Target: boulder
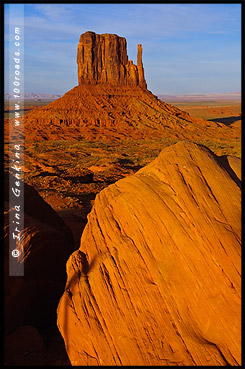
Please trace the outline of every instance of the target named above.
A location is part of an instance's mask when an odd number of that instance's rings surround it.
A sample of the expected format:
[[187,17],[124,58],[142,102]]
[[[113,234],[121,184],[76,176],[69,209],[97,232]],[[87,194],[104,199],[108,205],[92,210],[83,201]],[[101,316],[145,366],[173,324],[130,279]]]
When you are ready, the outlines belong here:
[[81,239],[80,249],[71,254],[67,264],[67,283],[58,307],[58,327],[64,339],[68,355],[72,365],[115,365],[214,366],[241,365],[241,186],[231,167],[223,166],[223,159],[217,156],[204,146],[187,141],[181,141],[164,149],[158,158],[132,176],[122,179],[103,190],[97,196]]
[[11,353],[20,352],[24,353],[34,351],[44,351],[46,347],[45,346],[43,339],[35,326],[19,326],[15,331],[8,335],[5,339],[5,349],[8,353],[10,355]]
[[16,275],[15,271],[11,270],[10,262],[9,247],[10,228],[9,219],[11,213],[15,212],[15,208],[10,208],[9,203],[9,177],[12,174],[6,173],[5,177],[4,196],[5,201],[4,224],[4,300],[5,314],[4,318],[5,328],[5,333],[8,334],[21,325],[40,325],[44,326],[54,322],[56,318],[56,307],[64,288],[66,276],[65,273],[65,265],[69,255],[74,249],[73,239],[72,234],[69,228],[50,206],[42,198],[34,188],[26,184],[23,184],[24,192],[24,208],[19,212],[20,219],[24,219],[24,228],[20,230],[20,241],[17,240],[16,245],[20,253],[18,259],[18,263],[13,267],[18,268],[18,265],[23,264],[23,275]]

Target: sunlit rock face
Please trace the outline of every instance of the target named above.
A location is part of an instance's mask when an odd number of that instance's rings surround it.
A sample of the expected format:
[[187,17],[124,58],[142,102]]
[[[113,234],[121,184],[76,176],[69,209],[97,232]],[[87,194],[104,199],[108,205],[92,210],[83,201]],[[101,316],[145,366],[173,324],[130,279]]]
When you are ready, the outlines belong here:
[[241,218],[241,189],[239,163],[226,157],[218,157],[205,147],[188,141],[182,141],[164,149],[158,158],[132,176],[122,179],[106,188],[97,195],[94,206],[88,217],[88,223],[82,235],[80,248],[71,255],[67,263],[67,284],[58,307],[58,326],[66,344],[66,349],[72,365],[181,365],[185,366],[208,365],[227,366],[240,365],[241,359]]
[[132,60],[128,60],[126,38],[113,34],[99,34],[89,31],[80,36],[77,53],[78,75],[78,80],[79,84],[91,84],[106,83],[117,86],[119,85],[140,86],[146,89],[147,85],[144,76],[144,72],[142,60],[142,46],[138,44],[137,66],[133,64]]

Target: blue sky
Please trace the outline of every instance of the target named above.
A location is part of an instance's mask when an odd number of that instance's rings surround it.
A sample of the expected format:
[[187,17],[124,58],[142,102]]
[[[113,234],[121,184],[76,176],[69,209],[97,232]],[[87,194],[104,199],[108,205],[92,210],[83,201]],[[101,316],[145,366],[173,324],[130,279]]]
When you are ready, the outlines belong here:
[[[114,33],[126,38],[129,58],[136,62],[137,44],[141,43],[143,47],[143,61],[148,88],[155,94],[225,93],[241,91],[241,4],[207,4],[202,4],[24,4],[24,92],[51,93],[63,94],[77,85],[77,69],[76,58],[77,46],[80,34],[89,30],[98,33]],[[13,45],[13,40],[9,33],[9,5],[5,5],[5,92],[8,92],[8,78],[10,74],[8,66],[8,49]],[[21,3],[11,6],[22,7]]]

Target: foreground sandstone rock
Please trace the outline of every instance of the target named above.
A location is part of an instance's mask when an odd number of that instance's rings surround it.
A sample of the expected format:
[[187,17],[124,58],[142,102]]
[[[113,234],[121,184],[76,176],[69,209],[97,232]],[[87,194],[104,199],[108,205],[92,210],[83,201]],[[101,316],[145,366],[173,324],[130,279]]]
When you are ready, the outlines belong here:
[[24,228],[20,233],[20,241],[23,247],[17,242],[17,247],[21,253],[18,259],[20,263],[24,263],[24,276],[17,276],[9,275],[9,239],[9,231],[10,227],[9,222],[9,214],[15,210],[9,207],[9,195],[8,191],[9,187],[9,175],[7,172],[5,176],[4,197],[5,201],[4,228],[4,299],[5,315],[4,319],[5,327],[5,333],[8,334],[21,325],[26,325],[46,326],[55,321],[56,317],[56,308],[64,287],[66,275],[65,274],[65,265],[68,258],[73,249],[73,238],[70,230],[63,221],[50,206],[45,202],[34,188],[24,183],[24,202],[25,200],[24,213],[20,214],[24,221]]
[[205,147],[185,140],[163,150],[157,159],[134,175],[121,180],[103,190],[96,198],[94,206],[88,218],[88,223],[82,236],[80,248],[71,255],[67,263],[67,285],[58,307],[58,326],[63,336],[72,365],[231,365],[239,365],[241,356],[241,310],[240,299],[241,235],[240,180],[230,167],[223,166],[224,158],[219,158]]

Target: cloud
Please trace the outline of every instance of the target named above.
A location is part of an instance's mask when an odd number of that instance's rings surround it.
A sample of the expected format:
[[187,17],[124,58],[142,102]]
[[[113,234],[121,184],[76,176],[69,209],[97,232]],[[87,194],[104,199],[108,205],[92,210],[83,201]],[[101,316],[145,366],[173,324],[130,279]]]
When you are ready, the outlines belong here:
[[39,5],[34,5],[34,7],[37,11],[39,13],[46,18],[53,21],[64,20],[70,19],[72,15],[72,9],[69,5],[63,4],[37,4]]

